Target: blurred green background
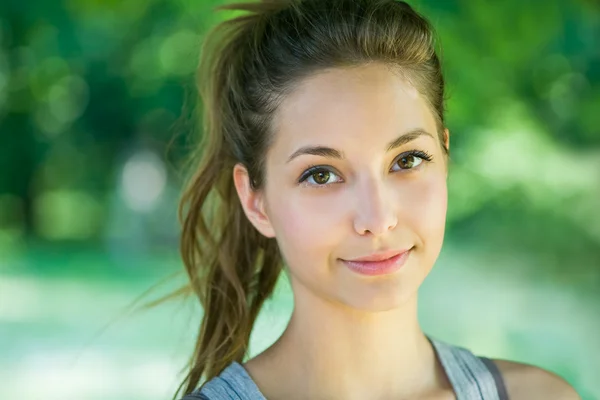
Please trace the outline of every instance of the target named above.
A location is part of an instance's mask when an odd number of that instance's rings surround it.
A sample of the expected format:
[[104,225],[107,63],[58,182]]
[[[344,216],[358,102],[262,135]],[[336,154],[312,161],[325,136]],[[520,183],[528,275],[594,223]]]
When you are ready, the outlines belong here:
[[[192,299],[173,301],[144,312],[134,308],[132,302],[154,300],[184,282],[182,274],[166,281],[149,294],[144,291],[182,268],[178,255],[177,202],[181,186],[181,160],[188,151],[189,124],[178,122],[195,67],[202,33],[229,14],[211,12],[218,0],[58,0],[0,1],[0,323],[0,399],[167,399],[173,394],[192,346],[201,312]],[[444,251],[421,292],[420,315],[425,330],[431,335],[486,355],[536,364],[564,376],[585,399],[600,399],[600,7],[596,1],[572,0],[521,1],[423,0],[410,2],[432,20],[440,35],[448,88],[448,123],[453,135],[448,227]],[[283,280],[272,302],[268,303],[252,336],[253,355],[282,333],[292,305],[288,284]]]

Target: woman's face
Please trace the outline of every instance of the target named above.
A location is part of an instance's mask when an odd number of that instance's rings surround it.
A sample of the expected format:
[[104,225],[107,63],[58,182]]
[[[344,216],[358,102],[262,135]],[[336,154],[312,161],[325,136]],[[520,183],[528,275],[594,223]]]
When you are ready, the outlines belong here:
[[[287,265],[295,293],[308,293],[358,309],[376,311],[388,310],[399,306],[414,294],[432,267],[440,252],[443,240],[447,205],[447,169],[445,155],[436,131],[436,123],[431,111],[419,93],[409,84],[383,65],[374,64],[354,69],[333,69],[307,79],[281,104],[276,116],[274,141],[266,156],[266,180],[260,196],[264,219],[262,223],[252,222],[266,236],[275,236]],[[393,273],[367,277],[352,270],[342,261],[368,256],[376,252],[390,250],[411,250],[404,265]],[[390,145],[401,136],[408,140],[395,147]],[[305,151],[317,147],[322,150]]]

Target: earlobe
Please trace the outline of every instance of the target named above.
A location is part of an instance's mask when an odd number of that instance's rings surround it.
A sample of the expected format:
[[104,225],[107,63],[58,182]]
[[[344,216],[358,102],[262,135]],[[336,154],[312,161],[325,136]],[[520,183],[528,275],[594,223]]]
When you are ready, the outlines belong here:
[[266,237],[271,238],[275,237],[274,231],[266,211],[264,193],[262,190],[253,190],[250,184],[250,178],[247,170],[242,164],[238,163],[233,167],[233,179],[236,190],[246,217],[259,232]]

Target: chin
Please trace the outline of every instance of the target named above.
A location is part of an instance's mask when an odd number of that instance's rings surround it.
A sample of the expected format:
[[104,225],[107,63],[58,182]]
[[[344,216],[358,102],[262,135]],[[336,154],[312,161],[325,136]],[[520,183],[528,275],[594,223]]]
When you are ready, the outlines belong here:
[[364,277],[344,269],[340,270],[344,272],[338,276],[339,282],[334,292],[329,291],[329,295],[345,306],[352,309],[369,312],[383,312],[401,308],[412,300],[417,294],[419,287],[427,273],[416,259],[412,259],[398,271],[386,276]]
[[396,285],[395,289],[394,287],[377,292],[366,291],[362,293],[345,294],[344,303],[347,307],[358,310],[368,312],[382,312],[391,311],[402,307],[409,302],[416,293],[416,290],[412,291],[407,291],[406,288],[401,288]]

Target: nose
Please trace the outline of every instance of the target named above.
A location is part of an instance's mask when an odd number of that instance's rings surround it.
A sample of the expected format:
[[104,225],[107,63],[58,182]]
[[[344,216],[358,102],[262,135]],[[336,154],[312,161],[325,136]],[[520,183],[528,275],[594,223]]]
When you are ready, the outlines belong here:
[[395,211],[395,199],[387,193],[385,186],[381,183],[372,181],[358,188],[355,196],[356,202],[356,209],[354,221],[354,228],[358,234],[363,235],[370,234],[374,236],[380,236],[396,227],[398,220]]

